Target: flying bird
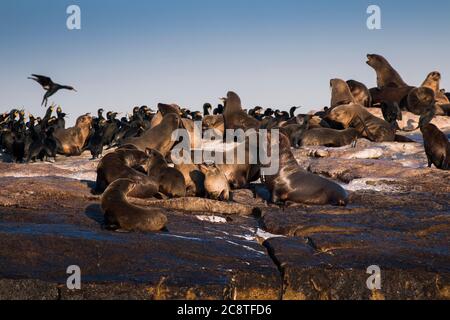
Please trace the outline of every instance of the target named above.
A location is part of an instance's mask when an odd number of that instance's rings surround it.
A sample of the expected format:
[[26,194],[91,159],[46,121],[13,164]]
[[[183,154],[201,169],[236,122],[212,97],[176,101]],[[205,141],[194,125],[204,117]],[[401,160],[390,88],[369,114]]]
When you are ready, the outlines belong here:
[[77,92],[74,88],[70,86],[62,85],[55,83],[48,77],[40,75],[32,74],[32,76],[27,78],[37,82],[41,85],[46,92],[43,99],[41,106],[45,105],[46,108],[47,106],[47,102],[48,98],[55,94],[55,93],[61,89],[69,90]]

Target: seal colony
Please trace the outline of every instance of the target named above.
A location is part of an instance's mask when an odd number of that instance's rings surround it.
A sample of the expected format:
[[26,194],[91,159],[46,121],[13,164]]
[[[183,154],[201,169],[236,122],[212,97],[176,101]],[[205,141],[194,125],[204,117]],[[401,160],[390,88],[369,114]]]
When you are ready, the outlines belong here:
[[[52,116],[56,106],[50,106],[42,119],[29,114],[29,121],[25,122],[25,111],[14,109],[0,116],[1,135],[0,146],[15,162],[28,162],[40,160],[56,159],[57,155],[75,156],[90,150],[93,159],[103,156],[105,149],[111,149],[98,163],[95,193],[102,195],[101,204],[105,217],[105,225],[108,229],[153,232],[164,229],[167,223],[166,210],[201,212],[207,211],[226,214],[257,214],[257,209],[233,201],[233,191],[237,189],[252,189],[256,180],[271,194],[265,200],[275,205],[293,204],[346,206],[349,202],[348,192],[334,181],[309,172],[298,164],[291,149],[309,146],[325,146],[333,148],[357,145],[359,138],[377,142],[413,142],[402,135],[398,122],[402,117],[402,111],[408,111],[421,116],[418,128],[422,134],[429,167],[433,165],[438,169],[449,170],[450,146],[447,136],[431,123],[435,115],[449,116],[450,105],[447,92],[440,88],[441,73],[434,71],[428,74],[424,82],[418,87],[408,85],[387,59],[379,55],[369,54],[367,63],[376,73],[377,86],[371,89],[356,80],[330,79],[331,95],[330,105],[315,114],[294,114],[301,108],[294,106],[289,112],[257,106],[247,111],[243,108],[240,95],[230,90],[214,110],[209,102],[203,105],[203,113],[173,104],[159,103],[156,111],[146,106],[134,107],[130,115],[117,119],[118,113],[98,109],[96,117],[86,114],[79,117],[74,127],[66,128],[62,108],[56,108],[57,116]],[[196,129],[203,134],[209,132],[220,138],[214,142],[230,148],[218,157],[225,159],[229,153],[236,154],[244,143],[245,162],[239,163],[191,162],[173,163],[173,153],[181,144],[196,148]],[[266,145],[258,143],[258,155],[253,163],[249,141],[266,130],[269,138]],[[263,174],[268,165],[260,156],[262,151],[267,151],[268,155],[275,155],[273,146],[279,147],[279,154],[269,163],[278,169],[272,174]],[[242,142],[228,141],[229,130],[240,130],[248,133]],[[368,108],[381,108],[383,119],[373,115]],[[186,135],[179,137],[173,134],[180,129],[185,130]],[[202,121],[198,127],[195,121]],[[272,134],[276,129],[279,135]]]

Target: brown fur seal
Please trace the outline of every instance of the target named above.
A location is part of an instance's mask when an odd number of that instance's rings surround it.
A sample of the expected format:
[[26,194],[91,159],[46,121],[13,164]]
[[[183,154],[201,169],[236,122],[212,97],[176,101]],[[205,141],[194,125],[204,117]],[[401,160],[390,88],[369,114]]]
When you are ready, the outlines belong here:
[[217,135],[223,136],[225,132],[224,120],[223,115],[208,115],[203,118],[202,122],[202,126],[203,130],[210,130],[208,129],[214,130]]
[[242,129],[245,131],[249,129],[255,129],[259,128],[260,124],[258,120],[253,117],[249,115],[242,109],[241,100],[239,96],[235,93],[230,91],[227,94],[226,104],[223,116],[224,120],[225,129],[234,129],[232,130]]
[[97,169],[96,192],[101,193],[114,181],[122,178],[134,180],[138,184],[133,189],[130,196],[142,198],[146,198],[151,197],[158,193],[158,185],[155,180],[147,176],[144,172],[148,170],[149,159],[146,153],[139,150],[127,149],[119,149],[114,152],[105,155],[99,163]]
[[207,165],[201,165],[201,170],[205,175],[205,179],[204,183],[206,192],[209,198],[215,200],[224,201],[228,201],[230,198],[230,187],[227,179],[224,174],[219,167],[214,164]]
[[407,100],[408,101],[407,106],[407,110],[413,114],[420,115],[427,111],[429,108],[435,104],[435,94],[433,90],[427,87],[420,87],[412,90],[409,94]]
[[167,156],[174,145],[176,141],[172,141],[172,136],[173,132],[179,128],[180,124],[180,116],[174,113],[170,113],[165,116],[160,124],[146,131],[139,137],[135,137],[124,140],[123,144],[131,144],[136,146],[139,150],[144,151],[147,149],[154,149],[158,151],[165,156]]
[[343,105],[336,108],[332,109],[326,117],[326,120],[337,122],[342,124],[344,128],[355,128],[361,136],[375,142],[384,142],[395,141],[395,128],[384,120],[373,115],[360,105],[354,104],[350,104],[348,105]]
[[147,149],[147,155],[149,156],[148,169],[148,175],[158,183],[159,187],[159,191],[165,195],[171,198],[184,197],[186,196],[186,185],[184,177],[182,173],[176,169],[168,166],[164,156],[156,150]]
[[373,68],[376,72],[377,76],[377,88],[382,89],[388,87],[400,88],[403,87],[409,87],[403,80],[399,74],[389,63],[383,56],[374,54],[368,54],[367,57],[368,59],[367,64]]
[[338,79],[333,79],[331,80],[330,81],[330,86],[332,91],[331,100],[331,109],[341,105],[345,105],[353,103],[356,103],[355,98],[354,98],[348,85],[344,80]]
[[372,107],[372,98],[369,90],[363,83],[353,80],[348,80],[347,83],[355,100],[356,103],[368,108]]
[[446,170],[450,170],[450,143],[448,140],[447,136],[434,125],[430,123],[433,118],[435,113],[433,109],[427,111],[428,112],[421,116],[419,123],[420,129],[423,135],[424,146],[428,161],[428,167],[431,167],[433,163],[438,169]]
[[360,136],[360,134],[357,130],[353,128],[349,128],[344,130],[338,130],[327,128],[316,128],[304,132],[300,139],[299,146],[317,146],[336,147],[340,147],[350,145],[355,143]]
[[289,140],[285,135],[280,134],[279,148],[280,156],[278,160],[279,170],[277,174],[265,177],[265,182],[272,194],[272,201],[275,203],[291,201],[290,202],[314,205],[324,205],[328,204],[345,206],[348,202],[348,194],[342,187],[332,181],[313,174],[301,169],[291,151]]
[[406,87],[398,88],[390,87],[386,87],[382,89],[376,88],[371,88],[369,91],[371,95],[372,99],[372,106],[378,106],[385,102],[392,103],[396,103],[403,109],[407,109],[407,99],[408,95],[411,91],[416,88],[412,87]]
[[435,71],[429,74],[425,80],[422,85],[422,87],[426,87],[431,89],[433,90],[435,94],[436,104],[441,105],[450,104],[450,102],[448,98],[445,94],[446,93],[441,92],[440,87],[441,75],[439,72]]
[[109,185],[102,197],[101,204],[105,217],[105,223],[109,229],[123,229],[129,231],[138,231],[151,232],[158,231],[164,228],[167,222],[167,218],[160,209],[149,209],[136,206],[128,202],[127,196],[131,194],[134,189],[137,185],[135,181],[128,179],[118,179]]
[[66,129],[59,128],[55,129],[53,136],[59,141],[61,147],[58,153],[69,156],[76,155],[80,155],[85,144],[89,136],[92,124],[92,117],[87,114],[78,118],[74,127]]
[[204,184],[205,180],[205,175],[200,169],[198,165],[192,164],[175,164],[175,168],[183,174],[185,180],[186,186],[186,196],[196,196],[201,197],[205,196],[205,188]]

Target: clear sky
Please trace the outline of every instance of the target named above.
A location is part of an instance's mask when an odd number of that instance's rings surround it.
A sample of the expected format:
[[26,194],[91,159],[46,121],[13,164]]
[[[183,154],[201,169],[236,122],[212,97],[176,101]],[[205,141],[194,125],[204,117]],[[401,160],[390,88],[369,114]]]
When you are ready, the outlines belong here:
[[[329,79],[337,77],[345,79],[353,78],[374,87],[376,81],[375,72],[365,64],[367,52],[383,54],[398,70],[407,83],[418,86],[430,71],[439,70],[443,76],[442,86],[450,90],[450,0],[411,1],[401,0],[348,0],[344,1],[326,0],[305,1],[295,0],[110,0],[0,0],[0,108],[5,111],[13,107],[23,107],[35,114],[43,114],[40,104],[44,92],[38,85],[27,78],[31,73],[49,75],[58,83],[71,85],[78,89],[78,93],[62,91],[49,100],[60,104],[72,116],[68,121],[73,122],[75,116],[85,112],[94,112],[100,107],[128,112],[134,104],[154,106],[159,102],[176,103],[199,110],[204,102],[218,103],[217,98],[225,95],[228,90],[235,90],[241,97],[245,107],[260,105],[267,107],[287,108],[293,105],[304,105],[306,111],[328,105],[330,100]],[[66,26],[66,7],[74,3],[81,7],[82,30],[69,31]],[[382,30],[371,31],[366,28],[367,8],[371,4],[380,5],[382,12]]]

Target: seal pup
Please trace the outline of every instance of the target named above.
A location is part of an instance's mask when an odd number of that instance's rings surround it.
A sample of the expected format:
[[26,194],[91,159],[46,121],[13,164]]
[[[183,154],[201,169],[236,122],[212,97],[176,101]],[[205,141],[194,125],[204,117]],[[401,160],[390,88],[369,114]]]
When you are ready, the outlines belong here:
[[185,179],[183,175],[180,171],[175,168],[169,167],[166,161],[164,156],[158,151],[154,149],[147,149],[146,152],[149,158],[147,170],[148,170],[148,175],[157,182],[159,186],[158,189],[161,193],[171,198],[177,198],[186,196],[186,184]]
[[204,182],[205,190],[209,198],[213,200],[226,201],[230,200],[230,187],[228,181],[226,177],[219,167],[214,164],[204,164],[199,167],[205,175],[205,180]]
[[372,98],[369,90],[363,83],[353,80],[348,80],[347,83],[350,89],[351,93],[354,98],[356,103],[368,108],[372,107]]
[[105,224],[107,228],[112,230],[121,229],[129,231],[154,232],[162,230],[167,223],[167,218],[162,210],[153,208],[152,209],[140,207],[129,203],[128,197],[136,187],[139,184],[135,181],[130,179],[118,179],[111,183],[105,191],[101,199],[101,205],[105,218]]
[[422,115],[419,121],[419,126],[422,133],[424,142],[424,146],[428,161],[428,166],[430,169],[433,163],[436,168],[444,170],[450,170],[450,143],[446,135],[441,131],[433,124],[430,123],[435,116],[435,112],[431,107],[426,113]]
[[160,124],[144,132],[140,137],[136,137],[125,139],[121,144],[132,144],[136,146],[139,150],[144,151],[147,149],[153,149],[158,150],[165,158],[176,143],[172,140],[172,136],[173,132],[179,128],[181,120],[179,115],[172,113],[168,113],[163,119]]
[[214,131],[216,135],[223,136],[225,132],[224,118],[223,115],[208,115],[203,118],[202,123],[202,128],[204,131],[207,130],[212,130]]
[[149,157],[145,152],[135,149],[122,147],[114,152],[105,155],[100,161],[97,167],[97,175],[95,192],[99,193],[103,193],[106,188],[113,182],[119,179],[129,179],[136,182],[138,184],[130,191],[129,195],[138,198],[147,198],[152,197],[158,193],[158,183],[153,179],[147,176],[146,171],[148,170],[149,162]]
[[232,130],[243,129],[245,132],[249,129],[255,129],[259,128],[260,124],[258,120],[251,116],[246,113],[242,108],[241,100],[239,96],[234,92],[230,91],[227,95],[224,113],[223,113],[225,129],[234,129]]
[[54,131],[53,135],[56,140],[58,140],[60,147],[58,153],[68,156],[81,155],[82,150],[86,143],[90,133],[92,124],[92,118],[89,113],[78,118],[74,127],[66,129],[58,128]]
[[382,89],[388,87],[396,88],[409,87],[403,80],[399,74],[383,56],[375,54],[368,54],[367,57],[368,61],[366,63],[374,69],[377,75],[377,88]]
[[333,205],[346,206],[348,202],[348,194],[340,185],[322,177],[308,172],[300,168],[291,150],[289,140],[284,134],[280,133],[279,147],[280,157],[277,159],[279,168],[278,173],[274,175],[265,177],[264,182],[271,192],[273,203],[288,202],[300,203],[312,205]]

